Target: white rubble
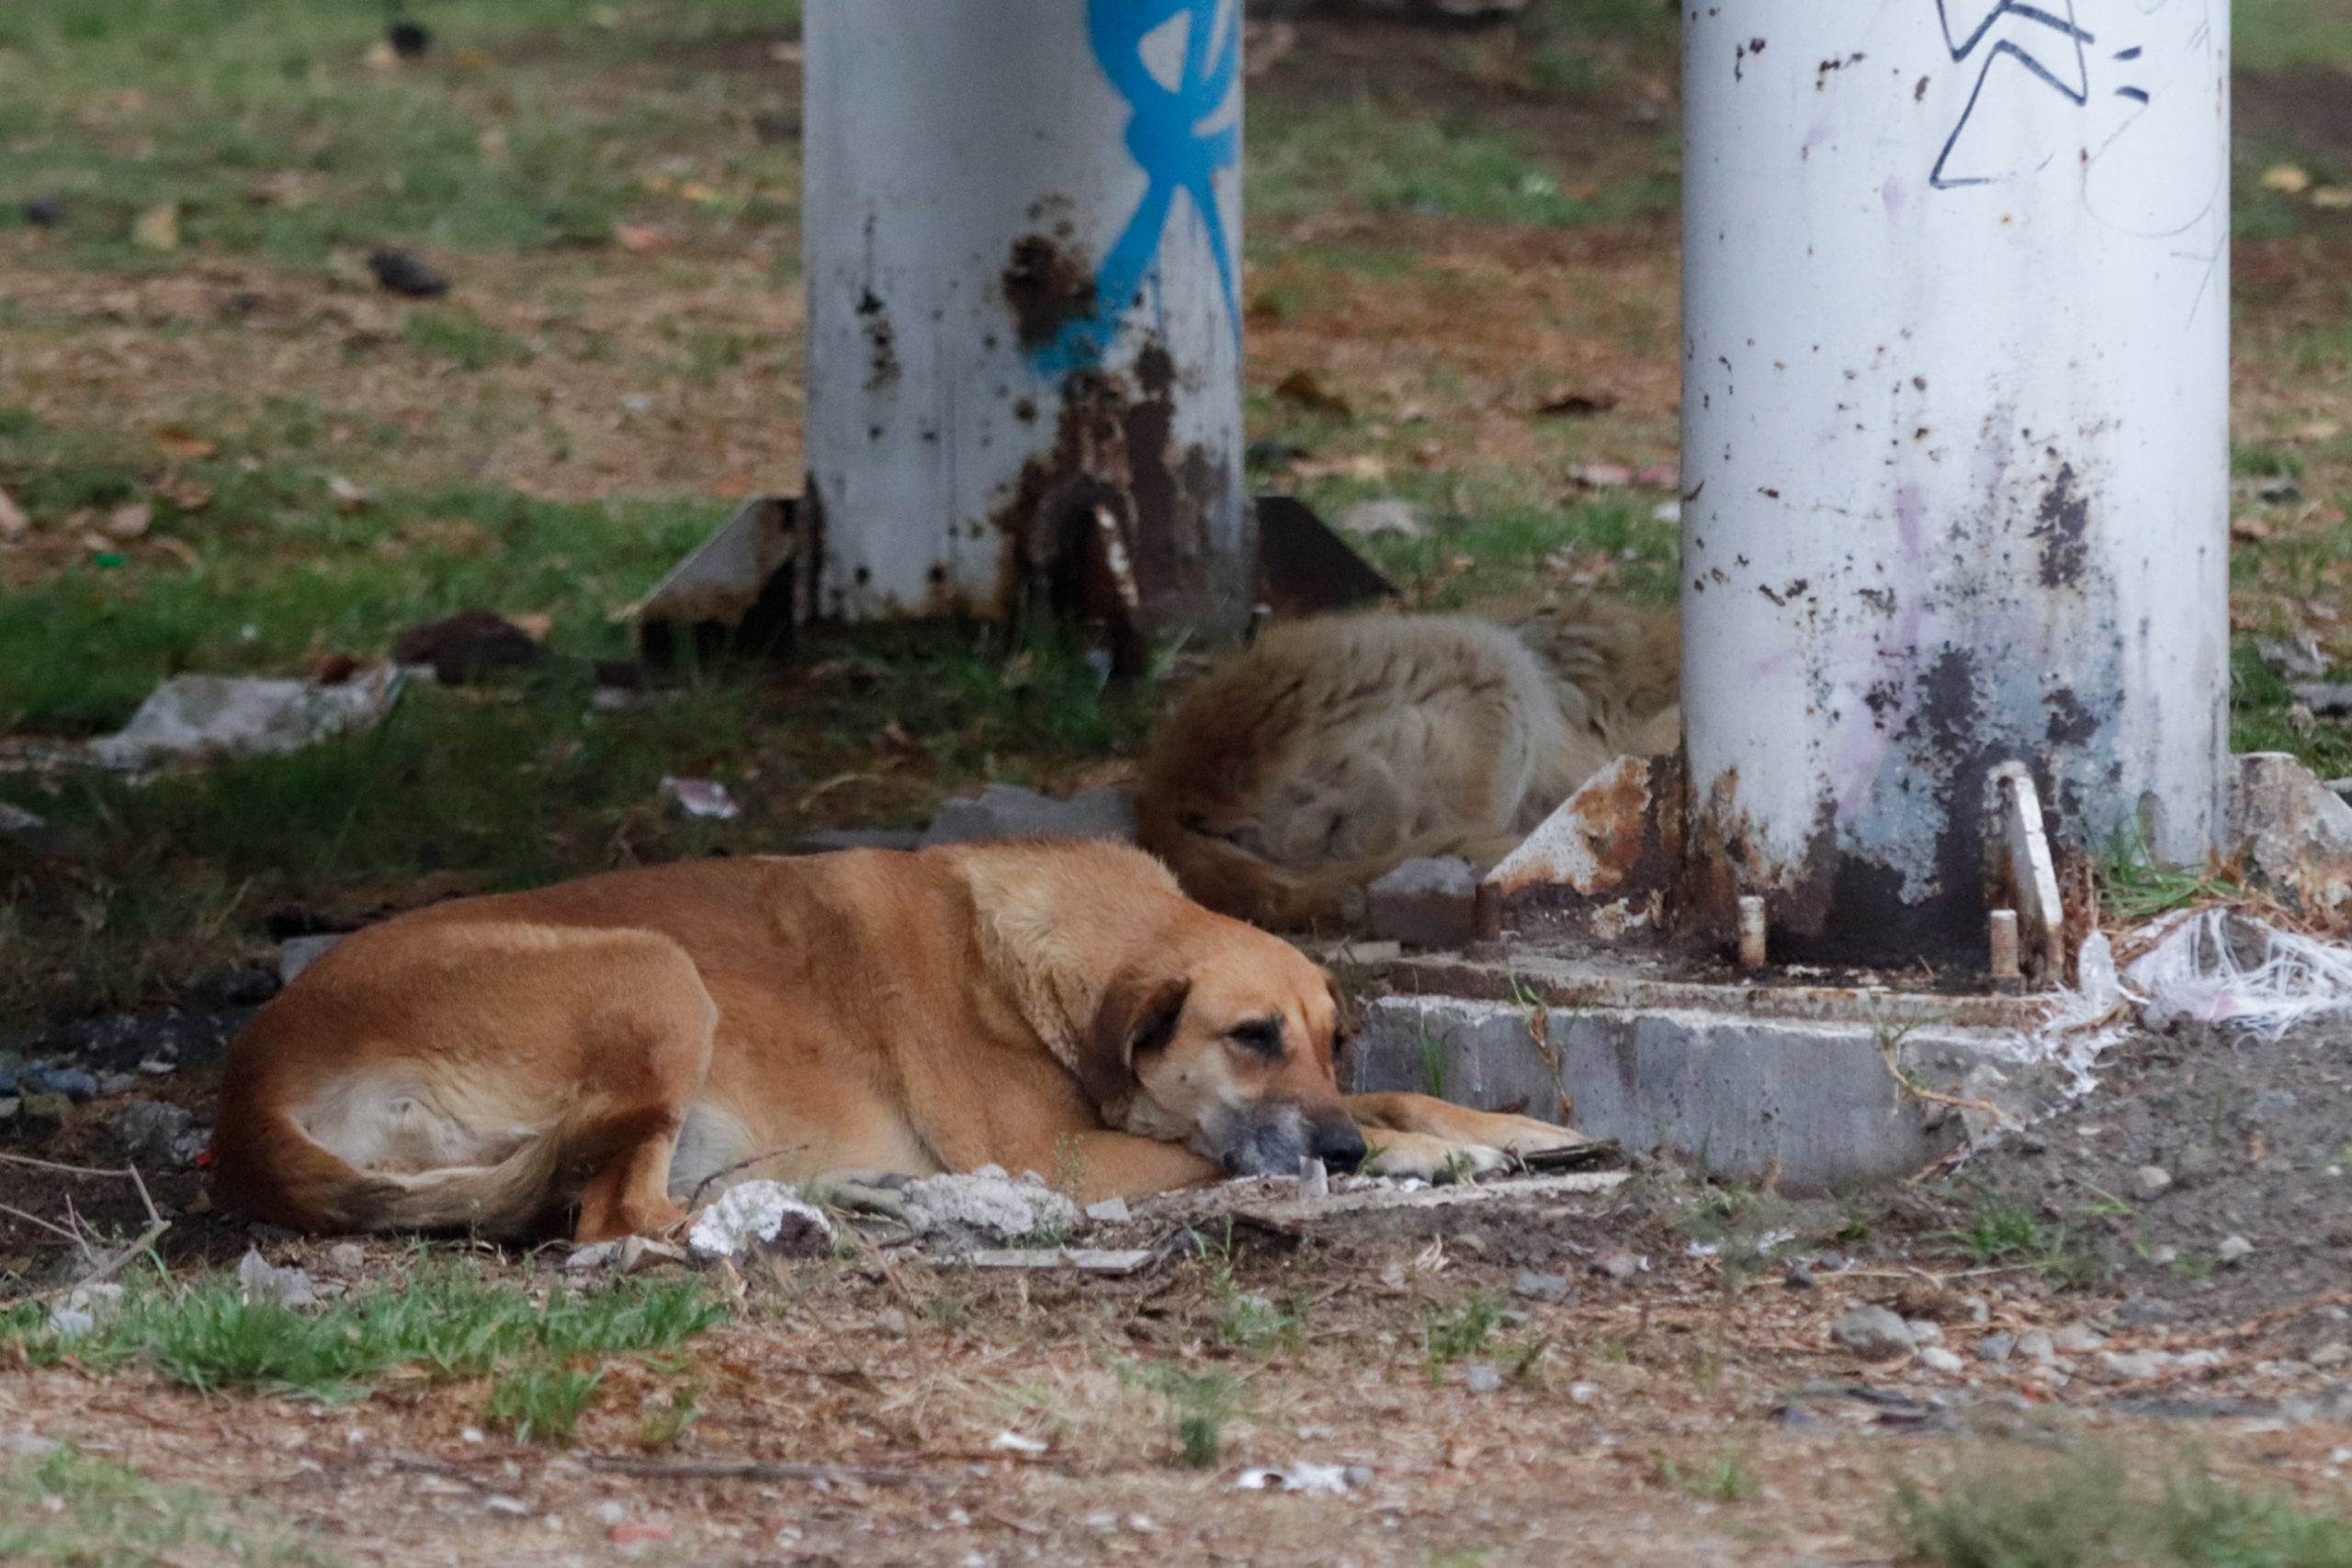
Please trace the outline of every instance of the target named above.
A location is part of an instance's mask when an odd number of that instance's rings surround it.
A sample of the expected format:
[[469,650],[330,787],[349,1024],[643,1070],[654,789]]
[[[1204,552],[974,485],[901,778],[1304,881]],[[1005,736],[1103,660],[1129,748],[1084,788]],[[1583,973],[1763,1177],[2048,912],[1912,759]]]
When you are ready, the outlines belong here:
[[815,1256],[831,1249],[835,1229],[820,1210],[800,1199],[791,1187],[773,1180],[750,1180],[729,1188],[696,1215],[688,1233],[688,1244],[695,1257],[707,1260],[745,1256],[757,1251],[773,1251],[790,1256]]
[[1076,1206],[1033,1172],[1012,1179],[999,1167],[985,1166],[968,1174],[929,1177],[916,1181],[907,1193],[906,1219],[922,1236],[945,1243],[956,1250],[971,1251],[1072,1228],[1080,1218]]
[[290,753],[342,731],[370,727],[386,713],[404,677],[404,671],[388,665],[334,686],[299,679],[263,680],[198,674],[175,676],[152,691],[121,732],[89,742],[85,754],[102,767],[133,772],[178,759]]

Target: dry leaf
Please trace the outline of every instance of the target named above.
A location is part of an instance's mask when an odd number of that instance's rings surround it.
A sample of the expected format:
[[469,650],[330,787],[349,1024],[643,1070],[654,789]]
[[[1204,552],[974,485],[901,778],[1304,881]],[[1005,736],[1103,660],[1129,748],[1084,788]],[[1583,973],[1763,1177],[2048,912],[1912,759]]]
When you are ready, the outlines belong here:
[[636,254],[644,254],[663,248],[672,243],[670,236],[662,230],[654,226],[616,223],[613,231],[616,241],[624,249]]
[[2352,208],[2352,187],[2328,186],[2317,187],[2310,192],[2309,198],[2311,205],[2317,209],[2339,210]]
[[198,436],[178,425],[165,425],[156,431],[156,442],[166,454],[177,459],[189,460],[208,459],[218,456],[220,448],[215,443]]
[[797,40],[785,40],[773,44],[769,51],[770,59],[777,63],[800,64],[805,62],[805,45]]
[[0,491],[0,540],[12,541],[22,537],[31,527],[29,518],[5,491]]
[[166,203],[143,211],[134,222],[131,237],[134,244],[141,248],[159,252],[175,252],[180,245],[178,208],[175,203]]
[[141,502],[119,508],[110,514],[105,525],[105,531],[113,539],[125,541],[141,537],[146,534],[153,521],[153,507],[147,503]]
[[545,642],[552,630],[552,616],[542,613],[525,613],[507,617],[511,624],[524,632],[535,642]]
[[201,481],[187,478],[175,477],[167,479],[156,487],[156,494],[170,502],[181,511],[191,513],[200,511],[210,504],[214,495],[212,488]]
[[2263,188],[2290,195],[2301,194],[2312,186],[2312,177],[2303,168],[2292,164],[2278,164],[2267,169],[2261,177],[2260,183]]
[[2237,517],[2231,520],[2230,532],[2232,538],[2245,542],[2260,542],[2268,540],[2271,536],[2271,531],[2266,524],[2250,517]]

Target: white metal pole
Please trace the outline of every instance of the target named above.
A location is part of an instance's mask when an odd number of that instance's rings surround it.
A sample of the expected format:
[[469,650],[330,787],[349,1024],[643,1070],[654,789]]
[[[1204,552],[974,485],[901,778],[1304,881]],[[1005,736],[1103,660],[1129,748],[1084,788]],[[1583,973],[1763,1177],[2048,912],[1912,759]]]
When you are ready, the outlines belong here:
[[2214,838],[2227,750],[2228,0],[1726,0],[1685,6],[1684,623],[1691,904],[1702,925],[1728,939],[1739,894],[1768,897],[1776,956],[1879,960],[1984,953],[1983,829],[1986,774],[2012,759],[2032,770],[2059,836],[2096,847],[2139,823],[2162,858],[2200,863]]
[[1240,0],[810,0],[805,10],[809,496],[821,511],[825,562],[820,611],[829,615],[964,613],[996,618],[1040,602],[1117,622],[1146,640],[1181,632],[1230,633],[1247,623],[1255,538],[1243,492],[1240,376]]

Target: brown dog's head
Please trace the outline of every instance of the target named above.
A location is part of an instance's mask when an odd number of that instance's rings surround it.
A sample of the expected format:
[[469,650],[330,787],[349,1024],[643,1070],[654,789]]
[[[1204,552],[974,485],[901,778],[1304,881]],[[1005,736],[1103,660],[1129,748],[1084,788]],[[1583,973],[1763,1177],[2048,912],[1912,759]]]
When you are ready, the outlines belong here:
[[1080,1075],[1108,1125],[1187,1145],[1236,1175],[1290,1174],[1310,1154],[1340,1169],[1354,1168],[1367,1150],[1340,1096],[1333,1056],[1342,1028],[1342,1002],[1328,976],[1290,944],[1236,921],[1204,913],[1204,921],[1118,972],[1105,987]]

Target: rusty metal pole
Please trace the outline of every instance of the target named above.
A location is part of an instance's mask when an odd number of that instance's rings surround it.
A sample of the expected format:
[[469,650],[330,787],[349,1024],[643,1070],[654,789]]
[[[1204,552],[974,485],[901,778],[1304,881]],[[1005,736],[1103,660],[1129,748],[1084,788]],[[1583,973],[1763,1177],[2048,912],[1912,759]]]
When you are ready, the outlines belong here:
[[1990,772],[2015,760],[2037,781],[2055,839],[2098,849],[2120,830],[2143,832],[2160,858],[2199,864],[2215,837],[2226,757],[2229,238],[2228,6],[2222,0],[1815,0],[1784,6],[1745,1],[1685,8],[1684,625],[1693,923],[1728,940],[1740,894],[1770,897],[1774,953],[1799,959],[1984,961],[1984,803]]
[[1230,635],[1248,622],[1255,540],[1242,484],[1238,0],[812,0],[805,8],[808,494],[822,514],[821,614],[851,618],[907,614],[1077,615],[1103,627],[1123,662],[1175,635]]

